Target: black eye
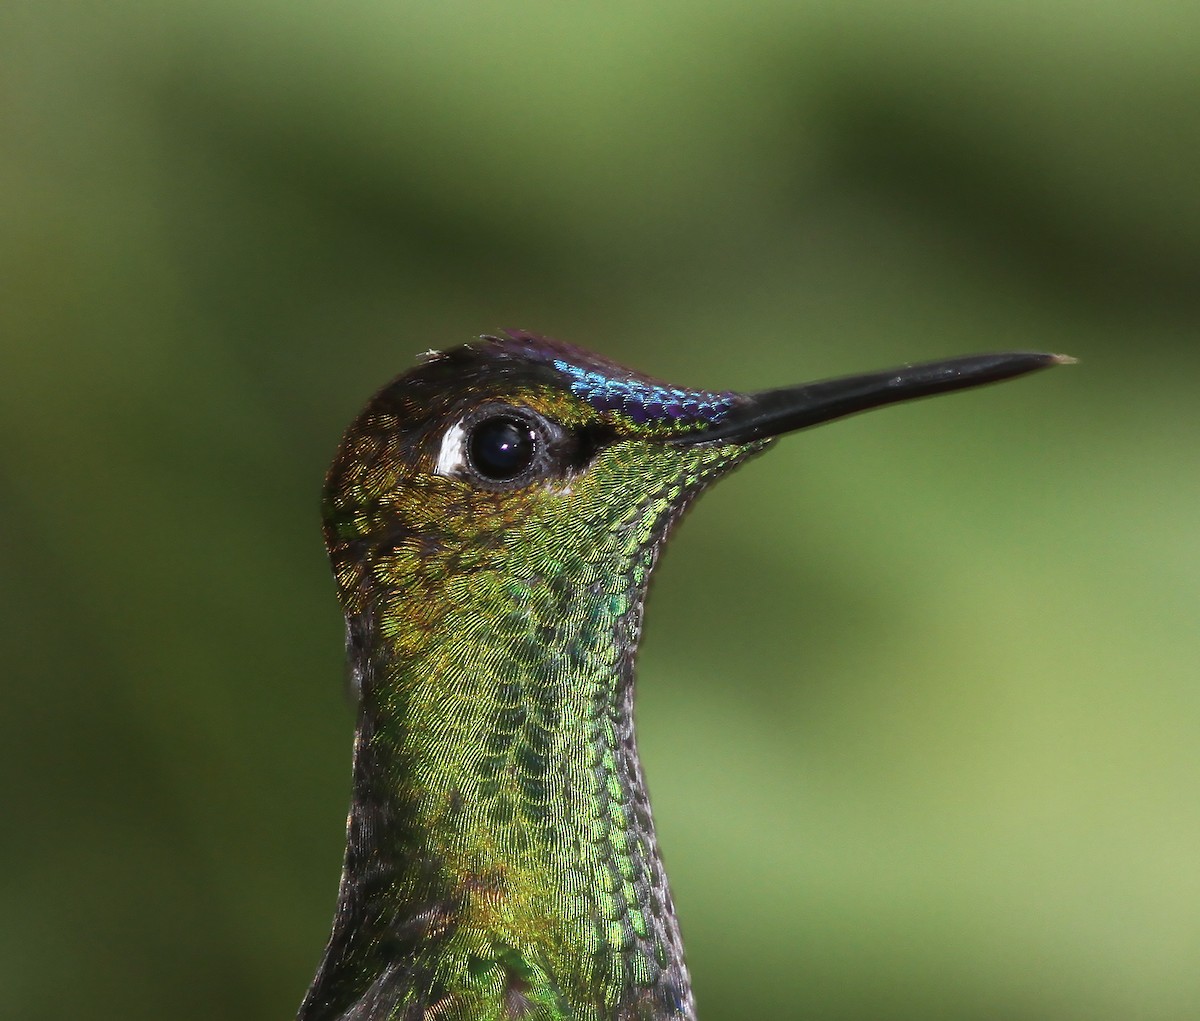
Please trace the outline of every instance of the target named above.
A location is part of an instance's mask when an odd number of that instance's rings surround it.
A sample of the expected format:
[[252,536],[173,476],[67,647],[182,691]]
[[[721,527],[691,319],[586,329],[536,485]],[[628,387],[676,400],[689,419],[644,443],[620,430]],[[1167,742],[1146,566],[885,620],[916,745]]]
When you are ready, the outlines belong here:
[[484,419],[472,427],[468,440],[468,453],[471,465],[487,481],[504,482],[513,480],[529,469],[536,457],[538,436],[529,423],[512,416],[497,416]]

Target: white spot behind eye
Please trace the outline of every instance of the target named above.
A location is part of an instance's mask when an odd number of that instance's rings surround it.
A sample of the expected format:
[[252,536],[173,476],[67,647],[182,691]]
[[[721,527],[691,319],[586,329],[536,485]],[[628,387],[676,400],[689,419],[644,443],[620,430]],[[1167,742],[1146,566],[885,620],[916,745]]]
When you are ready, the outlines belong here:
[[461,421],[451,426],[444,434],[434,469],[435,473],[442,476],[451,477],[459,473],[465,466],[465,456],[464,449],[465,431]]

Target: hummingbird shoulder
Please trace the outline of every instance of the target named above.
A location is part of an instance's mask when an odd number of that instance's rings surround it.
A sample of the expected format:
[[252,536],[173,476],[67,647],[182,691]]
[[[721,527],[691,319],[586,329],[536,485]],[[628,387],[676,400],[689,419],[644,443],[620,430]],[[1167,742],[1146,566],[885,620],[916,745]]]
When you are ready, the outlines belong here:
[[326,543],[346,620],[347,654],[358,697],[351,804],[342,878],[330,940],[297,1021],[668,1021],[696,1016],[679,929],[658,847],[633,728],[634,664],[648,579],[672,527],[701,491],[786,432],[878,405],[1019,375],[1062,360],[1042,354],[986,355],[752,394],[717,393],[670,386],[554,340],[517,333],[434,354],[376,394],[346,433],[326,481],[323,511]]

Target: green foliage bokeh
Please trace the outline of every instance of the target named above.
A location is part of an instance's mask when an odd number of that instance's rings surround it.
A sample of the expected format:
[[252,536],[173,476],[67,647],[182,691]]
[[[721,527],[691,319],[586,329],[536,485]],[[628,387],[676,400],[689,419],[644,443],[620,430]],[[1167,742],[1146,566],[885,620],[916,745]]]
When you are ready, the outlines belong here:
[[316,498],[340,431],[373,390],[428,349],[510,325],[561,336],[668,379],[711,388],[757,388],[967,351],[1032,347],[1076,354],[1082,365],[976,393],[887,410],[792,438],[704,499],[667,554],[649,608],[640,679],[639,731],[703,1019],[1165,1021],[1200,1016],[1200,695],[1197,354],[1200,319],[1200,7],[1173,3],[559,4],[83,1],[9,4],[0,15],[0,517],[5,709],[0,714],[0,985],[4,1016],[23,1020],[285,1018],[294,1012],[326,939],[340,862],[352,723],[341,680],[341,624],[320,545]]

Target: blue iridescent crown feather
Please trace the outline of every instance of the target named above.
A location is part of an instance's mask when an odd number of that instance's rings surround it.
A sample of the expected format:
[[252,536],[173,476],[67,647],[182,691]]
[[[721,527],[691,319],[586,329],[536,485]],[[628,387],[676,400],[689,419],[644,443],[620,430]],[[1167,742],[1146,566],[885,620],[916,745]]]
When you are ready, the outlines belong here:
[[512,331],[501,337],[483,337],[498,352],[528,359],[541,360],[552,366],[565,380],[574,394],[600,412],[614,411],[624,414],[637,424],[644,424],[664,420],[718,422],[739,399],[733,392],[715,392],[680,388],[633,371],[616,363],[554,339],[524,332]]

